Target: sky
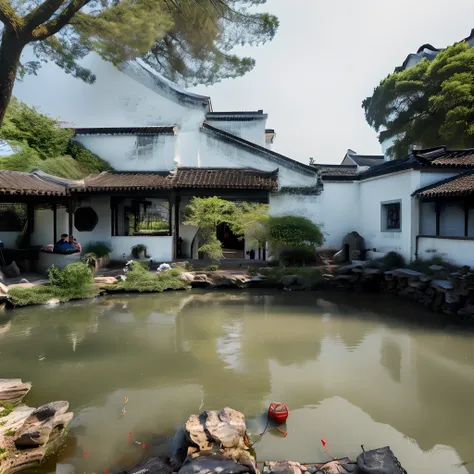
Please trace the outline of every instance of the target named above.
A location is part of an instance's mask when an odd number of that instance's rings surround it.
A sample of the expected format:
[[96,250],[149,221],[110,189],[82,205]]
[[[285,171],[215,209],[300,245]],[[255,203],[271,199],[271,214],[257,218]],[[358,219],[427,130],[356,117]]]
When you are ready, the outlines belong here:
[[444,47],[467,37],[474,26],[474,0],[399,0],[395,2],[386,0],[268,0],[264,10],[279,16],[280,28],[274,40],[260,47],[248,47],[240,51],[255,58],[257,62],[254,70],[241,78],[224,81],[211,87],[196,87],[193,91],[211,96],[214,111],[229,110],[264,110],[268,115],[267,128],[274,128],[276,132],[274,150],[305,163],[313,156],[316,163],[340,163],[349,148],[360,154],[382,154],[376,133],[366,122],[361,104],[363,99],[370,95],[383,78],[401,64],[409,53],[416,52],[421,45],[429,43],[438,48]]
[[[306,164],[312,156],[316,163],[340,163],[349,148],[361,154],[381,154],[381,148],[375,131],[366,123],[361,103],[386,76],[410,54],[427,42],[440,49],[467,37],[474,26],[474,0],[399,0],[392,2],[385,0],[268,0],[262,9],[278,16],[281,25],[274,40],[260,47],[239,48],[236,52],[256,58],[256,66],[253,71],[238,79],[229,79],[210,87],[200,86],[191,90],[211,97],[214,111],[255,110],[263,109],[268,115],[267,128],[274,128],[276,132],[274,150]],[[40,105],[49,97],[41,88],[39,78],[29,77],[15,85],[14,94],[28,103],[56,116],[54,108],[47,110]],[[60,87],[68,87],[74,79],[56,82],[56,74],[65,74],[50,64],[43,67],[43,79],[55,88],[47,92],[55,95]]]

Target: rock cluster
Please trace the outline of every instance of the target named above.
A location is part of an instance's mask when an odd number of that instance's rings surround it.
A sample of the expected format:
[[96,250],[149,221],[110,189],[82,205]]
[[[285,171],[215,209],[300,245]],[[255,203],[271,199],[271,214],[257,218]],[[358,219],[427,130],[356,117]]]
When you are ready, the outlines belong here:
[[429,269],[429,274],[419,272],[411,269],[403,268],[383,272],[379,269],[369,267],[370,262],[354,261],[349,265],[338,268],[335,275],[326,275],[327,280],[338,287],[360,290],[372,290],[405,297],[424,305],[435,311],[458,315],[467,319],[474,319],[474,273],[470,271],[469,267],[463,267],[460,271],[452,272],[439,265],[432,265]]
[[68,411],[69,403],[64,401],[55,402],[44,405],[37,409],[21,404],[21,401],[31,388],[31,384],[25,383],[18,379],[0,379],[0,473],[5,474],[13,474],[20,471],[37,467],[51,449],[55,449],[59,445],[63,432],[74,415]]

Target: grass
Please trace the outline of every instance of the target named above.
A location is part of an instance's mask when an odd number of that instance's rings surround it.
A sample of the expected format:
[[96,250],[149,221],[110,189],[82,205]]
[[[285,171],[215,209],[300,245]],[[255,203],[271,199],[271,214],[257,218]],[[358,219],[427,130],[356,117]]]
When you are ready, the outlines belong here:
[[13,288],[8,293],[8,299],[11,304],[16,307],[44,304],[53,299],[57,299],[61,302],[67,302],[76,299],[86,299],[93,298],[98,295],[99,290],[92,286],[84,288],[62,288],[52,285],[40,286],[29,288]]
[[5,431],[4,436],[8,436],[10,437],[15,436],[16,432],[16,431],[12,429],[7,429],[9,430]]
[[219,266],[217,265],[211,265],[207,267],[207,270],[211,272],[214,272],[219,270]]
[[129,292],[162,292],[168,290],[181,290],[188,288],[188,283],[180,279],[180,274],[186,269],[178,267],[167,270],[157,274],[150,271],[138,263],[134,262],[131,270],[127,273],[125,281],[121,281],[106,288],[109,290]]
[[1,412],[0,413],[0,418],[8,416],[11,412],[12,413],[15,408],[15,407],[13,404],[5,403],[0,402],[0,407],[4,408],[5,409]]
[[6,459],[6,458],[8,454],[5,448],[0,447],[0,462],[5,459]]

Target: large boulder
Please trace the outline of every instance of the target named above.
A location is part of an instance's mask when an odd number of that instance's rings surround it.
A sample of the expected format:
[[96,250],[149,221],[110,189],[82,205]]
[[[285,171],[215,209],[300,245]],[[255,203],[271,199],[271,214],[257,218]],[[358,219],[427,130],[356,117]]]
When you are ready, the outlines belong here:
[[343,240],[341,250],[335,254],[333,258],[334,262],[341,263],[349,261],[355,260],[361,257],[365,250],[365,243],[363,237],[359,234],[354,231],[346,235]]

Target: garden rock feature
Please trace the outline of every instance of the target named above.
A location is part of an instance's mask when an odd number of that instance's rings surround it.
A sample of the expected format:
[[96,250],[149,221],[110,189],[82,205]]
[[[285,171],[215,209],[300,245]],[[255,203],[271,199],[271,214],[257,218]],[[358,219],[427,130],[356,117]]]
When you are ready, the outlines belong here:
[[0,379],[0,400],[3,406],[0,415],[0,444],[3,454],[0,458],[0,473],[5,474],[13,474],[23,470],[36,468],[50,451],[56,449],[61,442],[64,431],[73,417],[73,413],[68,412],[69,403],[64,401],[50,403],[36,409],[20,404],[23,398],[31,388],[31,384],[25,383],[18,379],[12,379],[6,380]]
[[350,261],[354,260],[358,258],[364,258],[362,255],[365,249],[365,243],[363,238],[358,232],[354,231],[345,236],[342,242],[341,250],[333,256],[333,261],[338,263],[342,263],[348,260]]

